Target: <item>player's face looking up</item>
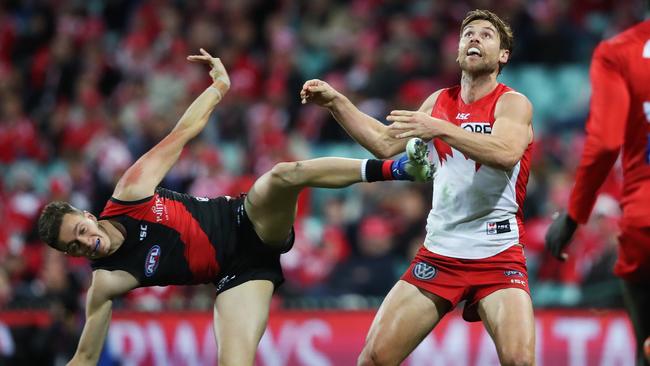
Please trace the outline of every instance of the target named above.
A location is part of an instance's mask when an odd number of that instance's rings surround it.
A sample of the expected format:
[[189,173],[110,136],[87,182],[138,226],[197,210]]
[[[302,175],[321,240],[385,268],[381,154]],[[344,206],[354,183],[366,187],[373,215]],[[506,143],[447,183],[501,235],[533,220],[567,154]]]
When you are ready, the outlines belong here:
[[65,214],[62,219],[59,237],[59,248],[67,254],[73,256],[81,256],[89,258],[98,258],[106,255],[110,248],[110,241],[108,235],[100,228],[96,219],[92,214],[85,212],[83,214],[71,213]]
[[486,20],[476,20],[469,23],[461,32],[460,37],[457,60],[460,66],[463,71],[474,75],[490,74],[498,69],[500,63],[507,63],[510,51],[501,48],[501,42],[498,31],[493,24]]

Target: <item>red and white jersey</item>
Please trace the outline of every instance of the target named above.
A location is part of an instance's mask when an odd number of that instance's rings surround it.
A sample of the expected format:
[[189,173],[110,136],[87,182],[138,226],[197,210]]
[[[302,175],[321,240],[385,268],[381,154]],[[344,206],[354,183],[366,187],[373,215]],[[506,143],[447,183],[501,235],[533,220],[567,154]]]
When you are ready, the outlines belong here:
[[606,41],[601,42],[594,52],[590,73],[592,85],[592,93],[589,118],[586,125],[587,136],[581,161],[576,174],[576,181],[571,196],[568,209],[570,216],[580,223],[584,223],[588,220],[596,199],[598,192],[622,150],[623,184],[622,200],[623,212],[622,223],[636,227],[650,227],[650,20],[647,20]]
[[[433,142],[432,156],[435,167],[432,209],[427,220],[427,233],[424,245],[431,252],[450,257],[473,259],[490,257],[503,251],[514,244],[520,243],[520,239],[523,235],[522,210],[529,173],[529,163],[531,146],[529,145],[521,159],[512,169],[505,171],[482,165],[469,158],[440,139],[435,138]],[[432,110],[432,116],[447,121],[474,133],[490,134],[495,120],[494,113],[499,96],[514,90],[503,84],[499,84],[492,92],[471,104],[464,103],[460,95],[460,86],[445,89],[440,93]]]

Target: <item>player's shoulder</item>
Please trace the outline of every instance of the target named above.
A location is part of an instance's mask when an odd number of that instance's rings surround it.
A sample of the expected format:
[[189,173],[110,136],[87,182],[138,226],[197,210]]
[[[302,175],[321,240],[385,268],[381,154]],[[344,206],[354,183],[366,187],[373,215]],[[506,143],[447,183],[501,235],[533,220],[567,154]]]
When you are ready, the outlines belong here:
[[513,89],[510,89],[501,94],[498,99],[496,105],[497,110],[509,110],[514,108],[531,113],[533,108],[530,100],[524,94]]
[[516,90],[512,89],[506,91],[502,94],[500,95],[499,100],[509,100],[525,102],[531,103],[527,96]]
[[502,89],[497,101],[497,103],[503,102],[514,103],[524,103],[529,104],[531,103],[527,96],[521,92],[511,87],[504,84],[500,84]]
[[650,20],[646,20],[615,35],[600,42],[594,50],[594,57],[610,57],[614,56],[619,52],[630,47],[634,47],[640,44],[646,44],[650,35]]
[[427,97],[428,98],[424,101],[419,109],[419,111],[430,113],[433,108],[436,104],[441,94],[447,90],[449,88],[443,88],[435,91]]

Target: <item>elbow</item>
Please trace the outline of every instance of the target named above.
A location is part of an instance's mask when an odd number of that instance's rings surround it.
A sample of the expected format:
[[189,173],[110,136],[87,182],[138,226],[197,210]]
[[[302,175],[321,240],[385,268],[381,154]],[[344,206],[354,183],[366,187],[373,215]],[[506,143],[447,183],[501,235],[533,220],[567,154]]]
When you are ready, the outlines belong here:
[[99,357],[93,357],[91,354],[80,351],[78,351],[74,356],[72,360],[66,365],[71,366],[77,366],[94,365],[98,363]]
[[485,164],[501,170],[508,171],[514,168],[520,161],[525,153],[525,149],[520,149],[512,147],[507,148],[503,147],[498,153],[492,155],[493,159],[492,164]]
[[390,138],[386,135],[377,141],[376,142],[371,150],[371,152],[376,158],[381,159],[388,159],[404,151],[405,147],[405,144],[400,144],[400,142]]
[[491,165],[495,168],[506,171],[513,169],[521,159],[521,156],[507,155],[504,154],[504,156],[497,158]]
[[385,150],[377,150],[372,152],[375,157],[379,159],[387,159],[395,155],[396,154],[392,154]]

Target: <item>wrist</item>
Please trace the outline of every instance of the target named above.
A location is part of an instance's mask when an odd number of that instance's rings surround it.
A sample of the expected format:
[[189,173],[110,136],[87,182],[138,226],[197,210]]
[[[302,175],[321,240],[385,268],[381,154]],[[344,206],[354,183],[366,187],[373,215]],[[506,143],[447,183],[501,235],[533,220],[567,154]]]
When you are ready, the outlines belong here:
[[567,225],[570,229],[574,230],[576,229],[578,224],[576,220],[572,218],[570,214],[567,211],[566,217],[566,221]]
[[338,92],[336,92],[333,98],[327,103],[323,106],[325,107],[333,111],[333,110],[340,109],[345,103],[350,101],[344,96],[344,95]]
[[226,94],[229,89],[230,85],[218,78],[219,79],[214,80],[210,87],[214,89],[219,92],[220,96],[222,97]]
[[435,138],[439,138],[443,139],[452,137],[458,128],[460,128],[460,131],[466,131],[459,127],[458,127],[451,123],[434,118],[428,115],[427,131],[430,139]]

